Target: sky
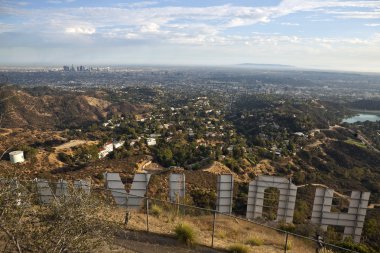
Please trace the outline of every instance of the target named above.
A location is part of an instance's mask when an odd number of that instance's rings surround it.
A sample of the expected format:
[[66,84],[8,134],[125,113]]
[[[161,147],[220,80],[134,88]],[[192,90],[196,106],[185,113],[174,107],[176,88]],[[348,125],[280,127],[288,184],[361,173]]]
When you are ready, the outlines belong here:
[[380,72],[380,0],[219,0],[176,0],[148,1],[46,0],[34,1],[0,0],[0,66],[29,65],[124,65],[230,65],[244,63],[273,64],[283,64],[306,68],[374,72]]

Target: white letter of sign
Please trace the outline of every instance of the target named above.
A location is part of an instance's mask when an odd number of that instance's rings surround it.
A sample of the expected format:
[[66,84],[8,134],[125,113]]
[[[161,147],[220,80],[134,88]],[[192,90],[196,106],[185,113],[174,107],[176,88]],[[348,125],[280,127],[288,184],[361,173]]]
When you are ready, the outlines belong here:
[[297,192],[297,186],[292,183],[288,179],[280,177],[270,176],[258,176],[256,180],[252,181],[249,185],[249,189],[247,205],[247,213],[246,215],[247,219],[253,219],[258,217],[262,217],[263,208],[264,204],[264,193],[266,189],[271,187],[276,188],[280,190],[279,203],[277,215],[277,221],[284,221],[290,224],[293,220],[293,217],[295,205],[296,196]]
[[347,213],[335,213],[331,212],[332,200],[333,200],[334,190],[318,187],[316,190],[311,221],[312,223],[321,225],[322,230],[327,230],[327,225],[341,226],[345,226],[344,233],[345,237],[351,236],[355,242],[359,243],[364,224],[367,209],[370,195],[370,192],[352,191],[351,196],[349,200],[350,201],[349,208]]

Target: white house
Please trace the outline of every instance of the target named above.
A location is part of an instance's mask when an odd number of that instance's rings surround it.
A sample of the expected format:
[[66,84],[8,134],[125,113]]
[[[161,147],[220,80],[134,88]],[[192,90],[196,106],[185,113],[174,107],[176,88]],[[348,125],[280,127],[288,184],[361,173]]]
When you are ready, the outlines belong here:
[[114,151],[113,150],[113,143],[112,142],[108,142],[104,144],[103,147],[104,149],[110,152]]
[[101,159],[107,156],[109,153],[107,150],[103,149],[101,149],[98,154],[98,158]]
[[103,146],[100,150],[98,154],[99,159],[106,157],[108,154],[114,150],[114,147],[112,142],[108,142],[103,145]]
[[147,144],[148,146],[152,146],[156,145],[156,139],[154,138],[147,138]]
[[125,141],[123,140],[119,141],[114,141],[113,144],[113,148],[116,149],[120,148],[121,147],[125,144]]

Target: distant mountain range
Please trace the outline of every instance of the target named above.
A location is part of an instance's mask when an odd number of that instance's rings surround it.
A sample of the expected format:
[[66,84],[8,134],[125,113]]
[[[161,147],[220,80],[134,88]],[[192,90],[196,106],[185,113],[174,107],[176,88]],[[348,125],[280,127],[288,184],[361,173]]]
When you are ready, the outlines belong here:
[[293,68],[297,68],[294,66],[289,65],[275,64],[263,64],[247,63],[240,63],[242,64],[237,64],[237,66],[249,67],[256,68],[277,68],[275,69],[282,68],[287,68],[285,69]]

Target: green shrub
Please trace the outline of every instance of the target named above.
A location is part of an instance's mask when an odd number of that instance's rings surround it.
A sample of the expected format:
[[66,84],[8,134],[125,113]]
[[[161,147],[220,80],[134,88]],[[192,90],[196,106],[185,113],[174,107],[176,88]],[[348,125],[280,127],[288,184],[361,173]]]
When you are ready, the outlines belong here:
[[68,155],[65,153],[60,152],[57,157],[59,161],[60,161],[67,164],[72,164],[74,162],[74,158],[72,156]]
[[317,231],[320,235],[322,232],[323,231],[320,231],[319,227],[314,224],[307,223],[305,224],[297,224],[295,231],[296,235],[297,234],[303,235],[309,237],[314,237],[317,233]]
[[231,245],[228,249],[227,252],[232,253],[248,253],[249,251],[248,247],[244,245],[240,244],[233,244],[235,245]]
[[336,243],[336,245],[344,248],[356,251],[360,253],[375,253],[376,251],[370,247],[366,245],[358,243],[356,243],[350,240],[346,239],[346,240],[342,242]]
[[190,225],[182,223],[179,223],[175,228],[174,232],[175,232],[176,237],[179,241],[184,243],[189,246],[195,244],[196,240],[196,233],[195,231]]
[[329,249],[323,248],[318,252],[321,253],[335,253],[335,252]]
[[259,238],[249,238],[246,242],[246,244],[248,244],[252,246],[260,246],[264,244],[264,240]]
[[208,208],[212,209],[215,206],[216,202],[216,195],[215,191],[213,191],[197,188],[199,189],[194,189],[190,191],[190,194],[195,205],[195,206],[204,208]]
[[380,251],[380,239],[379,241],[380,235],[380,217],[376,217],[376,219],[375,216],[365,221],[363,234],[364,242],[365,244],[376,249],[379,253]]
[[294,224],[282,222],[280,222],[278,226],[279,229],[290,232],[295,232],[296,228]]
[[150,211],[153,216],[157,216],[157,217],[161,216],[163,211],[161,207],[155,204],[154,203],[151,207],[151,211]]
[[217,233],[214,235],[218,238],[225,239],[227,236],[227,232],[225,230],[222,230],[214,232]]
[[288,240],[286,246],[286,250],[291,250],[293,246],[293,245],[292,241]]
[[102,173],[97,173],[99,174],[95,174],[94,177],[99,180],[104,180],[104,174]]
[[45,147],[45,149],[47,152],[51,152],[51,153],[55,151],[55,148],[53,147]]

